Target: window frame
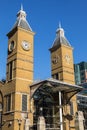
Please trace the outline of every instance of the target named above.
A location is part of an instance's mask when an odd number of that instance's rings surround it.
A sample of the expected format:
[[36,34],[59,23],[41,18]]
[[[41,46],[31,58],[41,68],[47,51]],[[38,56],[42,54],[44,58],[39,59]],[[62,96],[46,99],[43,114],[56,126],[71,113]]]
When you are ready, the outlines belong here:
[[11,94],[7,94],[9,95],[6,95],[6,112],[10,112],[11,111],[12,99]]
[[[27,112],[28,110],[28,95],[26,94],[22,94],[22,101],[21,108],[22,112]],[[24,103],[26,103],[26,108],[23,108],[24,106],[23,102]],[[26,102],[25,99],[23,99],[23,96],[26,96]],[[24,111],[24,109],[25,109],[25,110]]]

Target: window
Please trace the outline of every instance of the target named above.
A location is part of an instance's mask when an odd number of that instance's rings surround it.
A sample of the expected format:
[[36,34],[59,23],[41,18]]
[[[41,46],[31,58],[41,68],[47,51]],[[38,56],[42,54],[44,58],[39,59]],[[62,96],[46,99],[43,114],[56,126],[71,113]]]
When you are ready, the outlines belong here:
[[51,76],[53,77],[53,78],[58,80],[59,78],[59,74],[57,73]]
[[14,40],[13,42],[12,40],[9,46],[9,51],[12,52],[15,46]]
[[73,107],[73,102],[70,102],[70,114],[73,115],[74,114]]
[[27,95],[24,95],[23,93],[22,98],[22,111],[27,111]]
[[13,67],[13,63],[12,60],[9,64],[9,80],[13,79],[12,78],[12,71]]
[[11,109],[11,94],[10,94],[6,96],[6,111],[10,111]]

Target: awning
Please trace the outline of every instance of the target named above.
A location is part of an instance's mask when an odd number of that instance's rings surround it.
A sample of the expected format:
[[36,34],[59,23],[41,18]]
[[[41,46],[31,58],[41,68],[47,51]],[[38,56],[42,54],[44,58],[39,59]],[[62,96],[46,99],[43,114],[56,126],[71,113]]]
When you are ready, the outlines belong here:
[[63,82],[52,78],[48,79],[42,81],[34,82],[30,87],[31,95],[31,99],[34,95],[35,98],[35,95],[37,99],[37,94],[39,98],[40,98],[45,95],[46,97],[46,95],[52,97],[53,97],[60,91],[61,91],[63,99],[63,104],[67,104],[74,95],[81,91],[82,91],[83,87],[76,85],[74,85],[64,82]]

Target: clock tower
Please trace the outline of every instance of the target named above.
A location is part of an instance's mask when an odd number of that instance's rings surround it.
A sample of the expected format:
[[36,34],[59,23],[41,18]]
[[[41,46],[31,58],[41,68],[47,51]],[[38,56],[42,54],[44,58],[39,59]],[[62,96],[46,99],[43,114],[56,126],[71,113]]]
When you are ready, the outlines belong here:
[[17,14],[17,18],[16,22],[11,31],[7,34],[8,38],[8,51],[7,68],[7,81],[12,80],[20,81],[18,80],[26,81],[30,83],[33,81],[33,40],[34,34],[26,19],[26,12],[21,9]]
[[64,32],[63,28],[59,27],[56,32],[56,37],[54,41],[53,45],[50,49],[51,55],[51,73],[53,78],[66,82],[73,84],[74,84],[74,76],[73,61],[73,49],[72,47],[66,38],[64,34]]
[[32,30],[29,24],[26,19],[26,13],[23,9],[23,7],[22,6],[20,10],[17,14],[17,19],[13,27],[9,33],[7,34],[8,38],[8,50],[7,65],[6,78],[6,82],[3,88],[2,89],[4,105],[3,108],[2,122],[4,122],[4,125],[2,126],[2,130],[17,130],[19,129],[24,130],[24,128],[28,127],[33,124],[33,113],[31,112],[31,108],[30,103],[31,105],[30,98],[30,85],[33,81],[33,72],[34,74],[33,65],[34,64],[33,57],[34,39],[34,34],[35,34]]
[[[69,84],[75,84],[74,77],[73,59],[73,49],[69,42],[66,38],[64,32],[64,30],[61,26],[57,29],[56,33],[56,37],[52,46],[50,49],[51,57],[51,71],[52,77],[58,80],[65,82]],[[70,100],[68,104],[63,105],[62,110],[64,115],[66,116],[67,111],[71,117],[75,117],[75,115],[77,111],[77,105],[76,96],[77,95],[73,96]],[[64,130],[70,130],[68,129],[73,130],[73,129],[75,130],[75,118],[72,118],[69,123],[69,121],[68,118],[64,118],[66,119],[63,119],[65,123],[64,128]]]

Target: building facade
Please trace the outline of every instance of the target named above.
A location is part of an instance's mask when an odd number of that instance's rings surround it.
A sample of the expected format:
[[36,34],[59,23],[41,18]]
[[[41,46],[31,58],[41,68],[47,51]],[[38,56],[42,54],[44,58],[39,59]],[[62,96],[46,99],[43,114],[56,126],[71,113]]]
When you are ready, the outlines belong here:
[[87,82],[87,62],[81,62],[79,63],[74,65],[75,78],[75,82],[76,84],[80,84],[86,82]]
[[[43,116],[45,120],[46,126],[49,124],[49,129],[53,129],[68,130],[75,130],[76,128],[75,121],[75,117],[77,110],[76,93],[77,93],[83,89],[79,86],[75,85],[74,77],[73,60],[73,49],[71,45],[69,43],[64,34],[64,32],[63,28],[59,27],[56,32],[56,38],[54,42],[52,47],[50,48],[51,58],[51,67],[52,79],[42,81],[35,83],[33,79],[33,75],[34,71],[33,69],[34,61],[33,55],[34,49],[34,34],[35,34],[32,30],[26,19],[26,12],[25,12],[22,7],[21,9],[17,14],[17,18],[16,22],[11,31],[7,34],[8,38],[8,51],[6,71],[6,83],[0,82],[0,118],[0,129],[3,130],[29,130],[30,128],[34,129],[38,129],[35,125],[35,120],[37,126],[38,118],[41,116]],[[53,124],[53,126],[50,125]]]
[[[74,84],[75,84],[74,77],[73,59],[73,48],[70,44],[66,37],[65,36],[63,27],[62,29],[61,26],[57,29],[56,33],[56,37],[54,41],[53,45],[50,49],[51,57],[51,71],[52,77],[56,79],[67,83]],[[70,102],[71,106],[69,104],[65,106],[64,105],[64,110],[65,108],[68,112],[69,110],[67,109],[72,109],[74,110],[70,113],[75,114],[76,110],[77,112],[76,96],[73,96],[73,97]],[[75,120],[72,120],[70,126],[71,124],[71,128],[69,129],[72,129],[72,126],[75,130]],[[69,128],[68,120],[66,118],[66,125],[64,129],[67,129],[68,130]],[[73,108],[68,108],[71,107]]]

